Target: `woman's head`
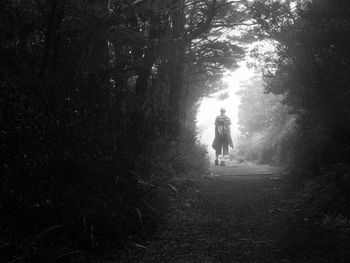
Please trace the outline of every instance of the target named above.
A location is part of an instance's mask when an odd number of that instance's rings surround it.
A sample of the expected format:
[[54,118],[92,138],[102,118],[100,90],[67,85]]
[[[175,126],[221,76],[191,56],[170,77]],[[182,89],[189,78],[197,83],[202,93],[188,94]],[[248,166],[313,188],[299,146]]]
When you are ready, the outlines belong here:
[[223,114],[226,112],[226,109],[222,107],[220,110],[220,113]]

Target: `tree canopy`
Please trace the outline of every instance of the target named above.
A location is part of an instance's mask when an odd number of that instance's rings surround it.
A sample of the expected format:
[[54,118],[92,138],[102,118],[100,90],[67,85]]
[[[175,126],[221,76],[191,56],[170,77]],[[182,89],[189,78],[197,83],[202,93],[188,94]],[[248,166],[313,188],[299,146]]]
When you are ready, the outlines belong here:
[[[1,227],[0,248],[5,260],[15,262],[21,260],[40,262],[88,252],[98,253],[130,244],[134,245],[161,223],[160,216],[166,209],[169,196],[177,192],[176,183],[181,175],[201,172],[206,166],[206,148],[199,143],[195,127],[196,103],[201,97],[223,87],[222,76],[226,69],[234,70],[246,54],[241,42],[253,42],[258,37],[273,42],[277,51],[272,54],[257,54],[263,61],[263,80],[253,80],[254,90],[243,86],[240,124],[244,139],[255,155],[251,158],[262,162],[283,164],[294,177],[312,180],[310,191],[312,196],[320,197],[320,209],[336,215],[341,214],[349,217],[350,169],[350,101],[349,82],[350,2],[343,0],[307,0],[293,1],[259,0],[252,1],[208,0],[4,0],[0,2],[0,143],[1,160],[0,171],[1,180],[0,221]],[[245,36],[236,38],[225,33],[243,25],[249,25],[249,30]],[[253,141],[258,141],[259,151],[255,151]]]
[[235,67],[236,61],[243,57],[244,49],[221,37],[219,30],[243,23],[246,15],[236,2],[221,0],[120,0],[73,0],[32,0],[6,1],[1,1],[0,22],[0,74],[1,96],[0,100],[1,182],[1,224],[6,234],[1,240],[0,250],[6,251],[6,260],[22,257],[39,262],[46,262],[48,248],[44,241],[47,237],[60,248],[52,252],[56,257],[75,249],[100,251],[114,244],[121,246],[140,237],[158,223],[153,203],[160,198],[156,193],[158,188],[175,189],[168,181],[187,170],[204,168],[206,150],[199,145],[195,129],[195,101],[221,83],[221,76],[225,69]]
[[[300,181],[305,180],[313,180],[312,185],[309,189],[319,202],[318,206],[325,211],[337,215],[350,215],[346,204],[349,200],[349,143],[350,103],[348,73],[350,58],[348,47],[349,37],[350,4],[346,1],[331,1],[325,0],[303,1],[262,1],[258,0],[249,4],[249,9],[253,20],[258,24],[254,28],[255,33],[262,39],[269,41],[275,45],[275,53],[257,54],[262,61],[265,93],[278,98],[277,103],[268,103],[266,114],[262,112],[261,99],[252,103],[252,98],[258,94],[243,95],[241,108],[247,108],[240,113],[244,116],[241,121],[243,132],[251,133],[249,142],[252,152],[260,152],[260,156],[253,157],[270,163],[285,164],[291,177]],[[272,116],[275,122],[266,122],[267,116]],[[248,118],[245,114],[250,111],[255,111]],[[253,93],[246,89],[245,93]],[[254,137],[258,142],[254,144]],[[264,156],[270,158],[260,158]]]

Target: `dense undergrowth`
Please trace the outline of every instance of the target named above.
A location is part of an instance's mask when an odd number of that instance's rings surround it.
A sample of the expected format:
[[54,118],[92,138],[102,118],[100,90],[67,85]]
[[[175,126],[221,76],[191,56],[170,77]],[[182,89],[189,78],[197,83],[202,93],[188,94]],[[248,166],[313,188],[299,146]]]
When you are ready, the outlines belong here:
[[[206,91],[211,89],[210,85],[221,77],[220,58],[231,55],[239,49],[226,42],[219,47],[226,51],[216,58],[216,72],[209,61],[213,42],[201,41],[200,46],[192,45],[192,50],[205,48],[209,55],[193,66],[196,56],[191,53],[191,60],[186,61],[186,69],[192,73],[186,76],[188,91],[183,90],[184,61],[174,61],[173,50],[178,47],[174,33],[177,29],[167,21],[178,15],[178,5],[166,5],[164,1],[156,1],[151,9],[144,1],[5,1],[1,1],[0,54],[0,152],[1,156],[0,175],[1,179],[0,222],[0,262],[87,262],[90,255],[126,246],[137,246],[138,240],[150,236],[156,226],[162,223],[162,215],[167,208],[168,196],[177,193],[174,181],[206,166],[206,149],[199,144],[195,130],[193,105],[202,94],[195,85]],[[202,18],[206,16],[205,10],[216,7],[205,5],[198,13]],[[188,38],[181,53],[175,54],[177,59],[184,54],[186,47],[193,40]],[[191,37],[200,38],[206,27]],[[190,6],[186,12],[194,11],[198,6]],[[205,73],[211,67],[211,75]]]
[[[62,128],[68,123],[54,122],[53,127],[43,126],[38,131],[38,126],[22,126],[15,122],[21,121],[19,113],[6,122],[7,132],[11,126],[18,130],[11,133],[11,137],[6,138],[6,147],[3,153],[4,162],[2,178],[1,223],[0,251],[4,260],[18,259],[14,262],[46,262],[53,259],[66,260],[73,258],[85,257],[90,253],[98,253],[114,248],[137,244],[137,240],[147,237],[162,220],[162,214],[166,209],[168,196],[177,192],[171,181],[195,170],[199,172],[206,163],[206,151],[198,142],[194,128],[183,128],[178,138],[174,139],[163,129],[168,125],[159,119],[147,118],[143,119],[141,124],[139,119],[130,117],[127,126],[130,132],[117,136],[114,149],[108,137],[89,135],[87,130],[83,129],[73,132]],[[36,113],[45,116],[45,111]],[[132,128],[139,125],[143,128]]]
[[[242,95],[241,120],[244,142],[241,148],[246,158],[259,162],[283,166],[292,180],[302,185],[306,200],[320,213],[320,218],[325,214],[332,217],[349,217],[350,177],[350,135],[349,80],[350,56],[348,45],[350,40],[349,35],[350,7],[348,2],[323,0],[292,2],[272,1],[256,1],[251,6],[252,15],[259,26],[255,28],[257,35],[274,45],[274,51],[268,51],[263,55],[255,53],[263,64],[264,83],[255,83],[256,94],[246,88]],[[264,92],[259,88],[264,86]]]

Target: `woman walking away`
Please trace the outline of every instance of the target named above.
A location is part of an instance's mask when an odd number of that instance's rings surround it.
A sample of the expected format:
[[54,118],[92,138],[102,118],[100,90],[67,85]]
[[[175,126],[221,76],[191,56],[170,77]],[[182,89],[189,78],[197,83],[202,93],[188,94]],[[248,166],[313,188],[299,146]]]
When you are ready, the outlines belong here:
[[230,131],[231,120],[225,114],[226,110],[222,107],[220,110],[220,115],[216,117],[215,122],[215,137],[212,146],[214,150],[215,148],[216,154],[215,165],[219,164],[218,158],[222,153],[222,159],[220,165],[223,166],[225,165],[225,158],[228,154],[228,148],[229,144],[233,149],[233,144],[231,136],[231,129]]

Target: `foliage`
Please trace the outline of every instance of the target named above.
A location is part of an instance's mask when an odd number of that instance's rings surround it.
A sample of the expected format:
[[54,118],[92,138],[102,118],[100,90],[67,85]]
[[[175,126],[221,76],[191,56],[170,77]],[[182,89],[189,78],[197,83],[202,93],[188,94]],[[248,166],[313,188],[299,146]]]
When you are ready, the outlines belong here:
[[[166,208],[166,196],[160,199],[160,189],[174,191],[171,179],[184,173],[197,169],[205,164],[205,149],[199,145],[195,133],[193,104],[217,81],[224,67],[231,66],[243,53],[237,46],[209,37],[211,26],[222,27],[236,19],[227,10],[234,10],[236,6],[225,1],[83,1],[1,0],[0,54],[2,62],[0,66],[0,120],[1,184],[0,219],[2,235],[0,242],[1,258],[6,260],[43,262],[68,260],[75,257],[86,257],[91,252],[100,252],[115,246],[125,246],[146,236],[160,220],[159,212]],[[200,78],[203,83],[195,85],[193,80]],[[192,11],[196,16],[188,16]]]
[[268,94],[264,93],[264,86],[258,74],[257,76],[241,87],[241,91],[237,93],[241,98],[241,103],[239,109],[239,122],[241,135],[237,146],[240,154],[245,159],[265,164],[284,165],[288,162],[293,139],[292,138],[296,131],[295,116],[290,114],[290,108],[282,103],[283,97],[280,95]]
[[[275,41],[277,56],[264,58],[266,64],[265,76],[266,92],[276,94],[282,94],[286,97],[282,101],[292,109],[290,113],[296,116],[296,132],[292,134],[292,147],[288,151],[291,157],[288,165],[291,174],[296,178],[302,179],[319,177],[324,179],[315,179],[315,185],[325,190],[328,196],[324,206],[333,206],[329,199],[335,195],[347,199],[350,190],[338,186],[347,184],[346,170],[338,169],[339,165],[347,167],[349,163],[349,116],[349,74],[350,56],[348,46],[349,40],[349,16],[350,4],[345,1],[330,1],[326,0],[310,1],[287,1],[283,2],[270,0],[268,1],[255,1],[250,7],[251,13],[258,24],[256,31],[262,37]],[[346,205],[342,201],[339,210],[347,214]],[[322,198],[322,194],[317,194],[318,197]],[[282,144],[282,148],[288,148]]]

